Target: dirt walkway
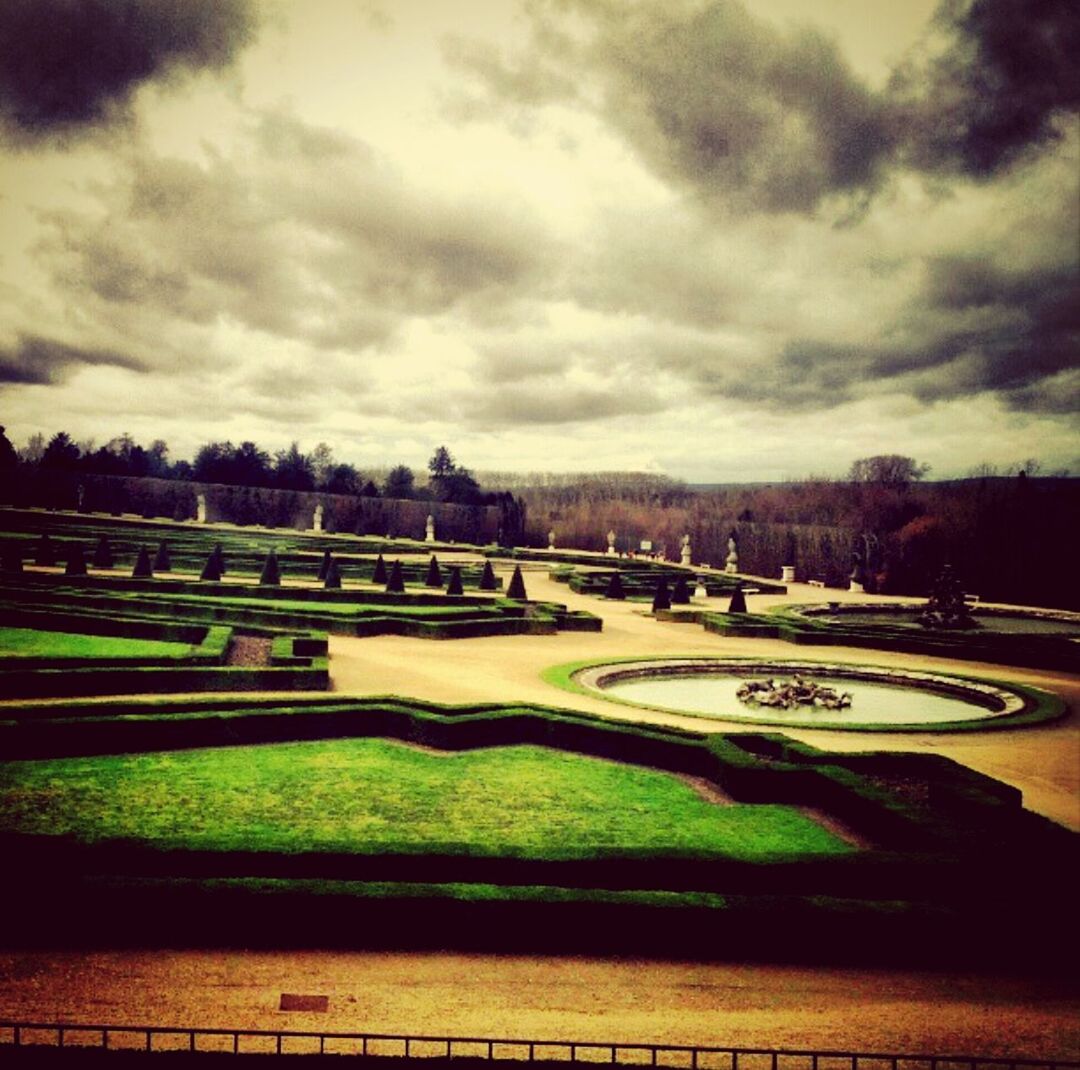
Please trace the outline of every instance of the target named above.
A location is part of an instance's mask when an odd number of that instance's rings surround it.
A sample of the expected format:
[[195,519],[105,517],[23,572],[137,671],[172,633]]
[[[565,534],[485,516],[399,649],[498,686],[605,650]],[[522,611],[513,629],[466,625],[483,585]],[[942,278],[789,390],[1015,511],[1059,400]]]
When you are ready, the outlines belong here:
[[[1080,1005],[1075,984],[943,973],[491,955],[281,952],[137,952],[0,954],[0,1017],[81,1022],[424,1033],[627,1042],[631,1041],[899,1052],[963,1053],[1075,1059],[1080,1048]],[[324,1014],[278,1012],[281,992],[329,995],[329,1011]]]

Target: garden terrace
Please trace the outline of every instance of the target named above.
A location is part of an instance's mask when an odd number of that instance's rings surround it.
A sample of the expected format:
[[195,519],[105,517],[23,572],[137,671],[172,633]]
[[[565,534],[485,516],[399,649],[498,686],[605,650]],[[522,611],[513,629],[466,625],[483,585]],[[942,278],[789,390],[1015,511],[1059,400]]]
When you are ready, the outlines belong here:
[[[598,564],[595,558],[589,567],[579,566],[559,566],[552,570],[552,578],[559,582],[566,582],[575,593],[599,596],[605,595],[613,572],[617,569],[626,599],[652,602],[658,581],[663,578],[671,587],[681,578],[693,588],[701,579],[709,596],[723,596],[732,594],[740,580],[738,576],[716,573],[690,572],[685,568],[653,562],[644,567],[638,562],[623,562],[614,568]],[[781,585],[755,580],[753,584],[758,593],[783,594],[787,589]]]
[[230,653],[235,644],[233,628],[146,620],[62,610],[54,614],[40,610],[3,607],[6,628],[0,629],[0,685],[6,698],[36,698],[164,692],[276,690],[324,690],[329,684],[326,637],[317,633],[276,635],[267,642],[266,656],[251,664],[233,663]]
[[138,579],[116,576],[69,577],[53,573],[35,572],[0,577],[0,605],[6,614],[31,609],[40,614],[71,614],[173,619],[190,622],[231,624],[249,630],[319,630],[353,636],[393,634],[438,638],[507,634],[548,634],[560,630],[600,630],[601,618],[583,612],[570,612],[557,603],[521,602],[496,596],[449,596],[424,588],[398,595],[381,591],[266,586],[167,579]]
[[[0,729],[3,847],[12,877],[9,898],[25,941],[140,941],[159,936],[157,918],[169,916],[169,940],[252,944],[329,941],[332,946],[445,945],[698,954],[868,954],[874,957],[993,955],[995,963],[1019,958],[1060,923],[1069,893],[1037,874],[1066,871],[1077,837],[1020,808],[1019,792],[934,755],[830,754],[771,734],[714,735],[616,724],[546,707],[491,705],[448,707],[393,698],[357,700],[327,696],[293,701],[205,699],[10,705]],[[79,919],[58,907],[74,895],[83,906]],[[823,827],[806,810],[829,815]]]
[[[729,637],[780,639],[798,645],[819,645],[885,649],[899,652],[1071,672],[1080,671],[1080,644],[1068,634],[1010,634],[979,630],[915,628],[898,624],[845,622],[843,615],[829,620],[804,612],[809,607],[781,606],[762,614],[690,613],[674,611],[660,615],[666,620],[698,620],[710,632]],[[830,609],[811,607],[818,612],[831,613]]]
[[141,546],[153,553],[160,542],[166,542],[170,559],[169,572],[199,574],[214,546],[221,545],[229,577],[259,576],[268,550],[273,549],[285,579],[315,580],[324,552],[331,551],[345,580],[369,582],[377,556],[424,555],[422,560],[404,560],[402,565],[406,583],[424,584],[430,554],[440,555],[440,566],[459,566],[465,587],[478,587],[482,568],[470,546],[368,536],[329,535],[320,533],[197,525],[0,508],[0,552],[15,548],[25,564],[33,563],[41,535],[48,534],[61,567],[71,549],[79,545],[90,555],[102,536],[108,540],[114,558],[109,574],[130,574]]

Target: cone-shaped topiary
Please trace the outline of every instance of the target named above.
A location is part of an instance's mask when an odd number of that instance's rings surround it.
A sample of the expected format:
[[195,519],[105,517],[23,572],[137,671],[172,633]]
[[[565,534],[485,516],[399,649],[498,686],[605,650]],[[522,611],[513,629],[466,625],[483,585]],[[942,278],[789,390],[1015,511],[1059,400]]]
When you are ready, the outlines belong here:
[[39,566],[51,567],[56,565],[56,553],[54,545],[47,533],[40,538],[35,554],[35,564]]
[[87,568],[84,549],[81,543],[77,543],[70,549],[65,568],[65,575],[72,576],[83,576],[87,574]]
[[6,573],[23,573],[23,567],[22,552],[19,543],[4,544],[2,555],[0,553],[0,570]]
[[611,573],[606,591],[604,597],[609,599],[624,600],[626,596],[622,583],[619,571],[616,570]]
[[219,541],[214,547],[212,552],[216,558],[218,574],[218,580],[226,573],[226,563],[223,552],[222,544]]
[[451,566],[449,580],[446,592],[447,595],[463,595],[463,585],[460,566]]
[[153,567],[155,571],[171,571],[171,555],[165,540],[160,540],[153,563]]
[[340,570],[337,562],[331,558],[323,580],[325,589],[340,589],[342,585]]
[[268,553],[260,575],[259,584],[267,586],[276,586],[280,585],[281,581],[280,571],[275,552],[272,548]]
[[321,581],[325,581],[332,561],[332,556],[330,550],[325,550],[318,569],[317,576],[317,580]]
[[153,572],[149,553],[145,545],[140,545],[132,573],[132,578],[153,578]]
[[669,610],[671,607],[671,601],[666,579],[662,577],[658,580],[655,592],[652,607],[654,613],[661,610]]
[[509,598],[519,600],[527,600],[526,590],[521,570],[519,565],[516,565],[506,595]]
[[685,605],[690,603],[690,592],[685,576],[680,575],[676,580],[671,595],[671,604]]
[[747,613],[747,606],[741,582],[737,582],[731,598],[727,612],[729,613]]
[[497,581],[490,561],[486,559],[479,584],[479,589],[485,591],[493,591],[498,589]]
[[387,583],[388,577],[386,566],[383,556],[379,554],[376,561],[371,582],[377,584],[381,583],[383,584]]
[[91,562],[92,566],[99,569],[112,569],[114,562],[111,547],[107,536],[103,535],[98,540]]
[[441,587],[443,582],[440,568],[436,556],[432,554],[429,564],[425,584],[430,587]]
[[386,584],[386,593],[405,593],[405,587],[401,563],[399,560],[395,560],[392,566],[389,577]]
[[217,582],[221,580],[222,576],[220,561],[219,557],[216,551],[211,551],[204,566],[200,575],[200,580],[205,581]]

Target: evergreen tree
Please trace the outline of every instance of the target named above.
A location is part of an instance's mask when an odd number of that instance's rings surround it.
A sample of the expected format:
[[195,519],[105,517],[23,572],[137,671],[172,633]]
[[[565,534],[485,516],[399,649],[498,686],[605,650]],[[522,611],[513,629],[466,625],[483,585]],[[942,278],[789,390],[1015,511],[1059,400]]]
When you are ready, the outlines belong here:
[[451,565],[448,585],[446,590],[446,594],[451,596],[464,594],[460,567]]
[[337,561],[331,558],[327,567],[323,580],[325,589],[340,589],[342,585],[340,570]]
[[658,581],[656,587],[651,610],[655,613],[662,610],[669,610],[671,606],[670,596],[666,579],[662,576]]
[[405,593],[405,586],[403,576],[402,568],[400,560],[395,560],[392,566],[389,578],[386,584],[386,593]]
[[101,569],[110,569],[114,566],[114,561],[108,536],[102,535],[98,541],[93,555],[91,560],[91,564],[94,568]]
[[268,553],[260,575],[259,584],[265,586],[279,586],[281,581],[280,571],[275,552],[272,548]]
[[494,591],[498,589],[498,585],[490,560],[485,560],[484,565],[479,583],[479,589],[483,591]]
[[222,577],[221,559],[216,547],[209,555],[200,575],[200,581],[219,582]]
[[132,573],[132,578],[153,578],[153,572],[149,553],[145,545],[140,545]]
[[386,565],[382,554],[380,553],[377,558],[374,568],[371,582],[374,584],[385,584],[388,579]]
[[85,576],[87,573],[87,568],[84,549],[81,543],[76,543],[70,548],[67,559],[65,569],[65,575],[72,576]]
[[744,614],[748,612],[742,583],[741,581],[736,583],[729,605],[727,612],[731,614],[737,613]]
[[506,593],[506,597],[517,600],[527,600],[526,590],[521,570],[520,565],[516,565],[508,588]]
[[608,599],[619,600],[624,600],[626,597],[619,570],[616,570],[611,573],[606,591],[604,597]]
[[443,582],[440,568],[435,555],[433,554],[430,559],[425,584],[430,587],[441,587]]
[[153,564],[154,571],[171,571],[171,555],[165,540],[161,540],[158,545]]
[[317,580],[321,581],[325,581],[332,562],[332,555],[328,548],[324,552],[317,574]]

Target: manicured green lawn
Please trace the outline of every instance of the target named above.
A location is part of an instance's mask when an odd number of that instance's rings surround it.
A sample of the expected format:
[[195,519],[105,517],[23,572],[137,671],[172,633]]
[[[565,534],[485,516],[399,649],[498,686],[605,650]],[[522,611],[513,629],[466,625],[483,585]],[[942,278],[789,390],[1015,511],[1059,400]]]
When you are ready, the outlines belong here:
[[194,649],[190,644],[164,641],[135,639],[19,628],[0,628],[0,657],[101,658],[184,657],[190,655]]
[[581,858],[614,852],[681,853],[753,860],[845,853],[853,849],[793,808],[777,805],[716,806],[677,778],[658,771],[532,746],[502,747],[450,755],[432,754],[385,740],[354,739],[0,764],[0,830],[71,836],[89,842],[120,836],[163,846],[221,850],[384,852],[443,852],[535,858]]

